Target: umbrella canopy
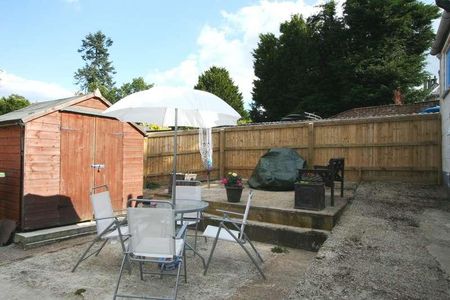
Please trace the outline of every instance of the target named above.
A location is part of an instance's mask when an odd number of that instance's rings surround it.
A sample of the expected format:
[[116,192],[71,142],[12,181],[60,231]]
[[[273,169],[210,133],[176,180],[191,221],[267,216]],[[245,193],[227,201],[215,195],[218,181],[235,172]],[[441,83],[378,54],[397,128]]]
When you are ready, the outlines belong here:
[[125,122],[143,122],[165,126],[175,126],[174,141],[174,157],[172,193],[172,197],[174,204],[176,199],[176,176],[177,126],[197,127],[206,128],[227,125],[236,125],[237,121],[241,116],[233,108],[220,98],[210,93],[204,91],[192,89],[176,87],[165,87],[161,86],[138,92],[125,97],[114,104],[103,112],[103,115],[116,118]]
[[[176,125],[181,126],[206,128],[211,127],[227,125],[235,125],[240,116],[233,108],[220,98],[208,92],[193,89],[174,87],[155,87],[150,89],[132,94],[122,99],[103,112],[104,115],[117,118],[120,120],[130,122],[145,122],[167,127]],[[177,124],[175,124],[175,108],[178,112]]]

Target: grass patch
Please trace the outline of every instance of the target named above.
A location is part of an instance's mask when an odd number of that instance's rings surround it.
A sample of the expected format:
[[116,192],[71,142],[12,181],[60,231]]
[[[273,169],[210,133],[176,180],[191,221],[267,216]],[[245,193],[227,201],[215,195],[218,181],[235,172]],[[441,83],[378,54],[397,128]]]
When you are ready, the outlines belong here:
[[284,247],[279,246],[275,246],[271,248],[271,252],[276,253],[288,253],[289,251]]
[[145,188],[148,189],[155,189],[160,188],[161,185],[157,183],[153,182],[148,182],[145,184]]
[[86,292],[86,289],[82,288],[78,289],[74,292],[74,294],[79,296],[83,296],[83,293]]

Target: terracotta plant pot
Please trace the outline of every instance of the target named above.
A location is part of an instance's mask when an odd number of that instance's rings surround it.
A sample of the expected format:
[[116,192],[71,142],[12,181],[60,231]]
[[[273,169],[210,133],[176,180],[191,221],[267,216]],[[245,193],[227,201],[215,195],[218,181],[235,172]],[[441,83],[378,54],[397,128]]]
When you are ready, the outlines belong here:
[[240,202],[241,197],[242,193],[243,187],[227,187],[226,185],[227,200],[228,202],[232,202],[237,203],[235,202]]

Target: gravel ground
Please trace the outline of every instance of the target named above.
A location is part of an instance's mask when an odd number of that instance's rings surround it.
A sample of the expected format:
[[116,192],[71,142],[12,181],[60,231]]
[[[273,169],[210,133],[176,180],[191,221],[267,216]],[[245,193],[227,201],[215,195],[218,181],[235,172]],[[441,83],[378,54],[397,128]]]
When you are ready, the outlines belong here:
[[[220,242],[207,276],[203,276],[201,262],[190,254],[188,258],[188,283],[181,283],[179,290],[179,299],[232,299],[236,300],[253,299],[450,299],[450,201],[446,200],[444,190],[434,186],[421,186],[409,184],[363,183],[358,186],[354,197],[331,234],[318,253],[292,249],[285,253],[271,253],[272,244],[255,243],[265,260],[263,269],[269,279],[264,281],[241,249],[232,243]],[[22,250],[13,245],[0,248],[0,299],[111,299],[121,259],[121,252],[118,244],[107,245],[100,255],[82,263],[74,274],[69,271],[91,237],[87,236],[28,250]],[[135,267],[131,276],[126,273],[121,287],[122,291],[141,294],[150,290],[165,293],[173,282],[173,278],[155,279],[140,282]],[[212,243],[201,240],[199,251],[207,258]]]
[[290,294],[289,299],[450,299],[450,215],[450,202],[446,200],[444,190],[434,186],[421,186],[409,184],[363,183],[357,188],[354,200],[347,208],[328,240],[324,244],[300,281],[296,289]]
[[[93,257],[82,263],[74,273],[69,272],[92,236],[88,236],[28,250],[22,250],[13,245],[0,248],[0,299],[112,299],[122,256],[120,245],[116,243],[107,245],[97,257]],[[233,243],[219,241],[207,275],[203,276],[203,268],[199,259],[189,252],[187,260],[188,283],[181,279],[177,299],[274,299],[286,297],[296,285],[297,280],[304,272],[308,264],[314,259],[315,253],[296,249],[289,249],[284,253],[275,253],[271,251],[273,244],[254,243],[265,261],[262,267],[268,279],[264,281],[243,250]],[[162,280],[157,276],[146,276],[144,282],[139,279],[138,268],[135,264],[131,276],[125,270],[119,292],[129,294],[166,296],[170,295],[175,281],[173,277],[165,276]],[[199,252],[207,259],[212,244],[211,240],[207,243],[200,239],[198,245]]]

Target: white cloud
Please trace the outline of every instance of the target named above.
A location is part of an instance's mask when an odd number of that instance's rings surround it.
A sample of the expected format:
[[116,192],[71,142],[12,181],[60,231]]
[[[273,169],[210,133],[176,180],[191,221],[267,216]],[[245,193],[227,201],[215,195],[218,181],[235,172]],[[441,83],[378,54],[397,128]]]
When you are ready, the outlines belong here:
[[279,24],[289,19],[293,14],[302,14],[305,18],[317,12],[322,1],[318,1],[315,5],[305,4],[303,0],[293,1],[274,1],[262,0],[254,5],[243,7],[236,12],[221,11],[222,22],[219,27],[204,25],[197,39],[198,50],[188,55],[186,59],[170,70],[152,70],[147,75],[145,79],[158,85],[168,85],[193,87],[197,81],[199,74],[207,70],[213,65],[226,68],[242,93],[247,107],[251,100],[252,83],[254,79],[252,51],[256,48],[259,40],[259,34],[270,32],[279,35]]
[[0,97],[4,96],[8,96],[11,94],[17,94],[23,96],[32,102],[36,102],[61,98],[73,96],[75,93],[64,88],[56,84],[22,78],[13,74],[8,73],[5,71],[0,70]]

